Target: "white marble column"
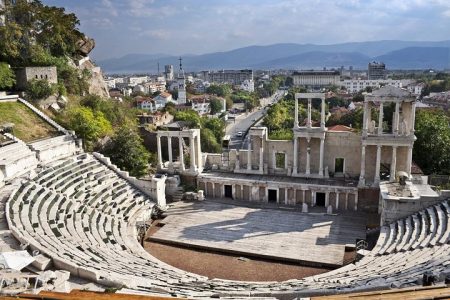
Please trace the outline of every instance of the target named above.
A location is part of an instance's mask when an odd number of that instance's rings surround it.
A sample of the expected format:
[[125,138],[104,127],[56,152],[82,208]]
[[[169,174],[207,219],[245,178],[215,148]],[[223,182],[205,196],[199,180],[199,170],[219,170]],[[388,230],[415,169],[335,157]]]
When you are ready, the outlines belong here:
[[294,135],[294,143],[293,160],[293,168],[292,175],[296,175],[298,171],[298,137],[295,137]]
[[294,129],[298,129],[299,127],[299,123],[298,108],[299,108],[298,101],[300,99],[295,99],[295,116],[294,125]]
[[250,171],[252,169],[251,164],[251,140],[249,135],[248,143],[247,160],[247,170]]
[[374,185],[379,183],[380,181],[380,173],[381,155],[381,145],[377,145],[376,160],[375,170]]
[[190,151],[190,168],[192,172],[194,172],[196,171],[195,158],[196,154],[195,152],[195,148],[194,137],[192,136],[189,137]]
[[306,198],[305,200],[306,194],[306,190],[303,189],[302,192],[302,204],[306,203]]
[[311,190],[311,196],[312,202],[312,206],[315,206],[316,204],[316,195],[315,191]]
[[380,102],[379,111],[378,129],[378,134],[382,134],[383,132],[383,102]]
[[307,153],[306,170],[306,175],[310,175],[310,154],[311,150],[310,145],[310,138],[308,138],[307,141]]
[[364,186],[365,184],[365,160],[366,160],[365,156],[366,150],[366,146],[364,145],[362,145],[361,158],[361,165],[359,181],[359,186]]
[[173,161],[172,148],[172,140],[171,136],[168,136],[167,139],[168,150],[169,160],[169,165],[171,165]]
[[284,188],[284,204],[287,205],[288,203],[288,188]]
[[196,147],[195,151],[197,155],[196,164],[197,164],[197,168],[202,168],[203,163],[202,162],[201,144],[200,135],[197,135],[196,138]]
[[157,135],[157,144],[158,160],[158,165],[161,169],[163,164],[162,160],[162,156],[161,141],[161,136]]
[[368,102],[365,101],[364,103],[363,120],[363,135],[367,135],[368,127],[368,123],[369,107]]
[[307,116],[307,127],[310,128],[311,126],[311,120],[312,102],[311,104],[312,100],[313,99],[308,99]]
[[328,207],[330,205],[329,201],[329,197],[330,193],[327,191],[325,194],[325,207]]
[[398,102],[395,103],[395,108],[393,124],[393,131],[394,135],[398,135],[399,127],[399,118],[400,120],[399,111],[400,103]]
[[416,106],[416,102],[414,102],[416,101],[412,102],[411,109],[411,130],[410,134],[413,135],[414,135],[415,129],[415,116]]
[[406,167],[406,172],[407,172],[409,177],[411,177],[411,170],[412,162],[413,150],[413,146],[411,145],[412,146],[408,146],[407,156]]
[[392,155],[391,159],[390,176],[390,182],[394,182],[396,178],[396,166],[397,150],[397,146],[392,146]]
[[263,149],[261,146],[260,150],[259,159],[259,170],[262,175],[263,171],[263,165],[264,167],[263,155],[264,151],[263,153]]
[[354,210],[357,211],[358,203],[358,193],[353,194],[355,195],[355,205]]
[[322,98],[321,101],[321,129],[324,130],[325,128],[325,98]]
[[339,207],[339,191],[337,191],[335,192],[336,196],[336,200],[335,205],[336,211]]
[[324,175],[323,170],[324,152],[324,138],[320,138],[320,148],[319,165],[319,176],[323,176]]
[[215,198],[215,184],[213,181],[212,186],[212,198]]
[[181,171],[183,171],[185,170],[184,157],[183,140],[183,137],[179,137],[179,152],[180,167]]

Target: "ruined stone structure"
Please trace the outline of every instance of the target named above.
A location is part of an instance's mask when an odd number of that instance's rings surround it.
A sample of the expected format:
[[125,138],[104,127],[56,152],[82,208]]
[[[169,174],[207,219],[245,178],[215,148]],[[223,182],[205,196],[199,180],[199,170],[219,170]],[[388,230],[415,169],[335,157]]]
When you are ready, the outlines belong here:
[[[204,191],[206,197],[265,202],[272,202],[284,205],[301,205],[331,207],[332,210],[358,210],[360,189],[378,189],[381,180],[395,182],[397,172],[405,171],[411,179],[412,150],[414,142],[415,99],[408,91],[390,86],[386,86],[366,95],[364,103],[364,116],[362,133],[346,126],[326,127],[326,104],[325,93],[297,93],[295,103],[293,140],[269,140],[266,127],[252,127],[248,132],[249,142],[245,149],[233,150],[220,154],[206,154],[205,168],[208,172],[199,173],[197,178],[198,188]],[[307,118],[300,124],[299,119],[299,106],[300,102],[307,108]],[[370,207],[375,214],[379,197],[372,197],[364,209]],[[320,111],[320,120],[312,120],[312,106],[318,107]],[[388,120],[384,112],[391,105],[392,120]],[[372,120],[372,116],[378,116],[376,120]],[[197,168],[203,166],[198,162]]]
[[26,90],[28,83],[32,80],[45,80],[53,84],[57,84],[57,71],[55,66],[50,66],[48,67],[28,67],[20,68],[16,70],[16,85],[17,89],[22,90]]

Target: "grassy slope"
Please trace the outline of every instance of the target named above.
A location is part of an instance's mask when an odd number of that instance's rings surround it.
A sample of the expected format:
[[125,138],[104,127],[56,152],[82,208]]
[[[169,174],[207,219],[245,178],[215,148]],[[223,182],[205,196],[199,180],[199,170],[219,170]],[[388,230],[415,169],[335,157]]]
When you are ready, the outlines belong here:
[[14,135],[23,141],[28,142],[48,137],[56,136],[58,134],[56,130],[32,111],[22,104],[18,102],[5,102],[0,104],[0,125],[7,123],[14,123]]

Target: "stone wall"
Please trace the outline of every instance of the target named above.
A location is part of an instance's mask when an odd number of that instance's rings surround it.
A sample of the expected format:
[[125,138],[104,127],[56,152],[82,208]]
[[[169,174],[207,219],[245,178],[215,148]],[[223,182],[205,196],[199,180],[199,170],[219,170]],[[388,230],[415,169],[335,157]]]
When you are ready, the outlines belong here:
[[55,66],[51,66],[49,67],[28,67],[16,69],[16,88],[20,90],[25,90],[27,87],[29,82],[34,79],[39,80],[46,80],[52,84],[57,84],[57,70]]

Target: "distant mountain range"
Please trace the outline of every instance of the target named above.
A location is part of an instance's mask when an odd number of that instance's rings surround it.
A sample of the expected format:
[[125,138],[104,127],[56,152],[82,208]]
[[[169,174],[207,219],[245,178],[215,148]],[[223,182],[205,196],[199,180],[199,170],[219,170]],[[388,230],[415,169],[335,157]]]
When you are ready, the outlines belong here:
[[[300,44],[287,43],[264,46],[250,46],[223,52],[217,52],[199,55],[188,55],[183,57],[183,67],[188,71],[227,69],[241,69],[245,68],[258,69],[309,69],[336,68],[342,66],[347,67],[352,66],[356,69],[366,69],[369,61],[380,61],[386,63],[388,69],[427,69],[431,68],[441,70],[450,68],[450,40],[433,42],[386,40],[384,41],[359,42],[328,45]],[[178,57],[162,54],[129,54],[119,58],[96,61],[106,73],[140,73],[155,72],[159,62],[161,73],[164,69],[164,65],[171,64],[177,71]]]

